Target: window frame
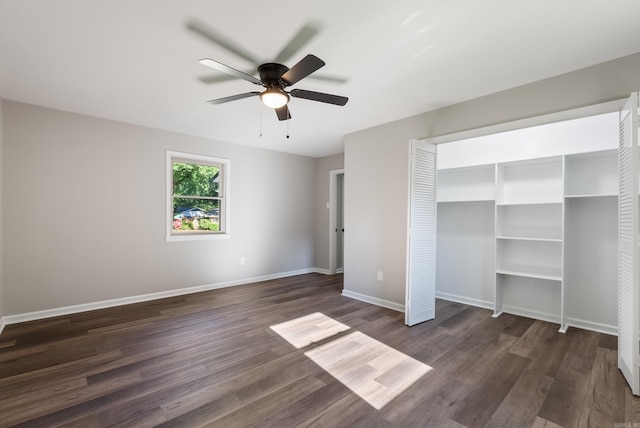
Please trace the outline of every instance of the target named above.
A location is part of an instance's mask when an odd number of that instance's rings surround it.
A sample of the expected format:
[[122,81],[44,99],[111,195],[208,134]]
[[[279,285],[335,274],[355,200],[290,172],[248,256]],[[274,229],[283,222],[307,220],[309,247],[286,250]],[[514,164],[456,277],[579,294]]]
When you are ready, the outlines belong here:
[[[166,177],[165,224],[165,238],[167,242],[178,241],[204,240],[219,239],[226,239],[230,238],[230,199],[229,195],[230,183],[230,159],[190,153],[167,150],[165,172]],[[220,167],[219,208],[220,218],[220,231],[173,234],[173,162],[190,163]]]

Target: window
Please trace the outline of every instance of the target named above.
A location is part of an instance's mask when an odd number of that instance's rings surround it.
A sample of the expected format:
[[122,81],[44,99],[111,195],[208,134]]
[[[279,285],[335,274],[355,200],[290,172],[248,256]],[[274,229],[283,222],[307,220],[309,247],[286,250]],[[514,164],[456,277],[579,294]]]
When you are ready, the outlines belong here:
[[166,238],[168,241],[181,240],[222,238],[229,236],[229,207],[228,194],[230,161],[227,159],[169,151],[167,151],[167,200]]

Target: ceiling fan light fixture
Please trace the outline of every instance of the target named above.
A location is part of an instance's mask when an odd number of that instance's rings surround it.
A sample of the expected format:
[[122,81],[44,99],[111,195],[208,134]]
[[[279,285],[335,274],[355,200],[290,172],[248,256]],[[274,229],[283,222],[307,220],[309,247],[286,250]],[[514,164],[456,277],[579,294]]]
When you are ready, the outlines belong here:
[[260,94],[261,101],[267,106],[276,109],[282,107],[287,104],[290,98],[288,94],[284,90],[277,88],[271,87],[273,88],[269,88]]

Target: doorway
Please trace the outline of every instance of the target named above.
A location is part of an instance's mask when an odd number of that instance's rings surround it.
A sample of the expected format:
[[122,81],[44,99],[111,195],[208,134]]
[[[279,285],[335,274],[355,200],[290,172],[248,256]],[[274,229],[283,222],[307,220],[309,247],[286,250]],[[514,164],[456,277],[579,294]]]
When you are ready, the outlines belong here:
[[330,171],[330,241],[330,260],[330,274],[343,273],[344,269],[344,182],[344,169]]

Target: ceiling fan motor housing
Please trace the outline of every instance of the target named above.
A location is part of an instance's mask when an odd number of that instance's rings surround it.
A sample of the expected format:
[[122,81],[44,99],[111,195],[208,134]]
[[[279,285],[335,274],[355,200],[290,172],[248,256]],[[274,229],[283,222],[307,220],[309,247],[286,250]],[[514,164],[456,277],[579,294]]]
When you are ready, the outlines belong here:
[[[281,76],[289,70],[288,67],[281,64],[275,63],[266,63],[258,66],[258,72],[261,80],[266,87],[277,87],[282,88],[283,86],[281,83]],[[284,82],[285,84],[288,82]]]

